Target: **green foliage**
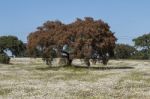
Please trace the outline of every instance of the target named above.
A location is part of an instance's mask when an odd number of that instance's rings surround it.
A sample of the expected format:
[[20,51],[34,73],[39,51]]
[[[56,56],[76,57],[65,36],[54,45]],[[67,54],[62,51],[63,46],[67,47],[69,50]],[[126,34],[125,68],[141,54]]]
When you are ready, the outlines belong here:
[[145,54],[141,52],[137,52],[134,56],[131,57],[131,59],[147,59],[147,55],[145,55]]
[[10,58],[6,55],[8,54],[2,53],[0,53],[0,63],[9,64]]
[[4,53],[4,51],[9,50],[12,52],[12,55],[17,56],[22,56],[20,55],[24,53],[22,52],[24,52],[26,47],[25,46],[21,40],[18,40],[18,38],[14,36],[0,36],[0,53]]
[[149,59],[150,57],[150,33],[146,34],[145,34],[134,39],[133,40],[135,44],[135,45],[139,50],[138,54],[137,52],[136,55],[133,57],[140,59],[138,58],[143,59]]
[[149,59],[150,58],[149,55],[150,57],[150,52],[146,52],[143,50],[139,51],[138,51],[130,58],[133,59],[140,59],[144,60],[145,59]]
[[143,49],[148,50],[150,49],[150,32],[149,34],[145,34],[142,36],[136,37],[138,38],[133,39],[133,41],[135,44],[135,46]]
[[0,36],[0,63],[3,63],[8,64],[10,60],[10,59],[6,53],[7,51],[11,51],[12,53],[12,55],[17,56],[24,56],[24,53],[26,48],[25,44],[22,44],[24,43],[20,40],[18,40],[18,38],[14,36]]
[[115,54],[115,58],[120,59],[126,59],[131,58],[134,54],[135,56],[135,54],[137,51],[134,47],[126,44],[117,44],[114,50]]

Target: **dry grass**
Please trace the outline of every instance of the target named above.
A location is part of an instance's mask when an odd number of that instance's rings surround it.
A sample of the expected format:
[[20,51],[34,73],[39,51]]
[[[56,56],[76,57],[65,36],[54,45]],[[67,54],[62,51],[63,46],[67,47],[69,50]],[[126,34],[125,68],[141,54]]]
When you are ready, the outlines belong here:
[[[150,62],[148,61],[125,60],[111,60],[106,68],[102,65],[101,68],[88,68],[90,69],[82,68],[77,68],[73,67],[65,68],[67,67],[55,68],[49,68],[45,65],[36,64],[30,65],[26,64],[22,65],[8,65],[0,64],[0,98],[5,99],[141,99],[141,98],[145,99],[149,99],[150,95]],[[131,68],[125,68],[127,67],[133,67]]]

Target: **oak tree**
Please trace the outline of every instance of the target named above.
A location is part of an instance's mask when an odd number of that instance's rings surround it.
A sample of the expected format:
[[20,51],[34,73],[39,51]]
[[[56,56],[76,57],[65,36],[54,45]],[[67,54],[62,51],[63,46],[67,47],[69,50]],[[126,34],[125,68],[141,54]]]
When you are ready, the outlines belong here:
[[85,59],[86,62],[89,67],[90,65],[89,59],[101,59],[103,63],[103,64],[107,64],[108,59],[108,55],[109,56],[113,55],[113,50],[115,47],[115,41],[117,40],[113,33],[110,30],[110,28],[108,24],[101,20],[94,20],[94,19],[90,17],[86,17],[85,19],[79,19],[79,17],[76,21],[69,24],[63,24],[62,22],[58,21],[48,21],[45,23],[40,27],[38,27],[36,31],[31,33],[28,37],[28,50],[31,56],[36,56],[36,52],[37,50],[41,52],[43,59],[47,61],[48,65],[49,64],[51,63],[48,61],[52,61],[53,58],[58,57],[65,57],[67,58],[69,62],[68,64],[70,65],[72,61],[72,59],[76,58]]

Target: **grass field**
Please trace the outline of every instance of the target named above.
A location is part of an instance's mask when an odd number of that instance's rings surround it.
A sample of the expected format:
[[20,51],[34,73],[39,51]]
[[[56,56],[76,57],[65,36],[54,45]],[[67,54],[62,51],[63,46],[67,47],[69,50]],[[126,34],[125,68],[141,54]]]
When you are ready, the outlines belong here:
[[36,64],[30,65],[25,64],[23,65],[20,64],[16,65],[8,65],[0,64],[0,98],[3,99],[149,99],[150,97],[150,63],[149,61],[123,60],[111,60],[108,65],[109,66],[100,66],[100,68],[95,67],[91,68],[77,68],[73,67],[49,68],[45,65]]

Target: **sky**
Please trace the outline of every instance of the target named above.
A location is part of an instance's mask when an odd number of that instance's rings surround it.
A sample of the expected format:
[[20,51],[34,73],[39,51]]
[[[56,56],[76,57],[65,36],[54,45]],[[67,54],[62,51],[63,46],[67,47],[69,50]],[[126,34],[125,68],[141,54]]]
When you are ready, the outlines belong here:
[[27,42],[27,36],[32,32],[36,31],[37,27],[42,25],[45,22],[49,20],[59,20],[67,24],[73,22],[77,18],[92,17],[95,19],[101,19],[107,23],[108,23],[112,32],[115,32],[115,35],[118,39],[117,43],[121,43],[133,45],[132,39],[142,35],[150,32],[150,0],[0,0],[0,36],[5,35],[14,35],[16,36],[24,42]]

